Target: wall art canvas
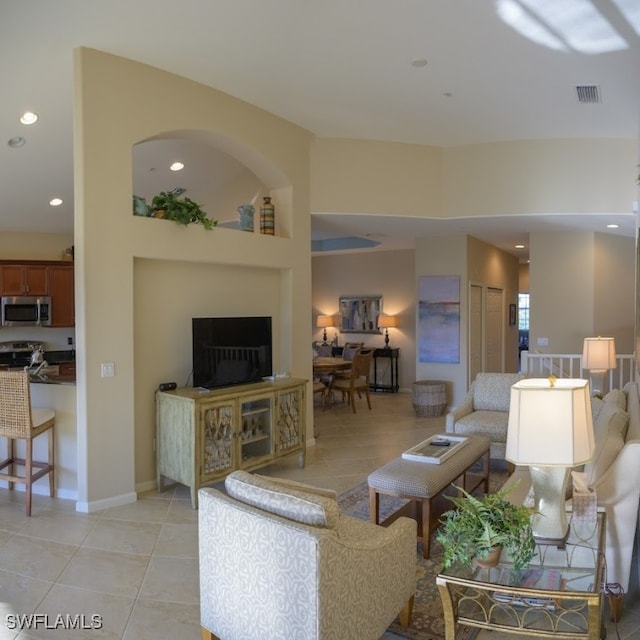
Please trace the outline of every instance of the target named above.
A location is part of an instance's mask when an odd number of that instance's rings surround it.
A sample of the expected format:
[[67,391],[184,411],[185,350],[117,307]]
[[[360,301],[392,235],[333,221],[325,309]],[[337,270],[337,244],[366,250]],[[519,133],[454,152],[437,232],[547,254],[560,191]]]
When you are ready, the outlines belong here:
[[346,333],[380,333],[378,326],[378,318],[381,312],[382,306],[382,296],[371,295],[367,296],[341,296],[339,299],[339,310],[341,317],[341,324],[340,331]]
[[460,276],[421,276],[419,280],[418,340],[419,352],[419,362],[432,363],[460,363]]

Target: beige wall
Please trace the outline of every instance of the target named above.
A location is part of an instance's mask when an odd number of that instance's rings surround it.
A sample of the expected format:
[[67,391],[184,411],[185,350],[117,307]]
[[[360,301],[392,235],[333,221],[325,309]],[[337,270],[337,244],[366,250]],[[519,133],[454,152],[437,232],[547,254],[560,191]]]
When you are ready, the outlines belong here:
[[[595,335],[614,335],[618,353],[633,353],[634,318],[635,240],[627,238],[616,238],[605,233],[573,232],[530,233],[531,257],[530,271],[531,285],[530,350],[545,353],[582,353],[583,337]],[[548,338],[548,346],[538,344],[540,338]]]
[[[157,69],[89,49],[75,50],[75,222],[78,366],[78,510],[90,510],[135,499],[136,476],[145,481],[148,475],[149,449],[142,456],[140,473],[136,473],[136,449],[152,448],[149,407],[151,389],[158,380],[172,379],[177,364],[156,354],[168,349],[173,354],[176,328],[167,321],[154,321],[135,313],[134,263],[139,259],[179,264],[184,276],[181,287],[193,288],[188,301],[195,301],[199,294],[218,309],[236,307],[227,301],[246,295],[248,310],[261,315],[261,303],[246,285],[246,268],[263,268],[279,274],[269,281],[267,292],[280,303],[276,319],[280,343],[274,345],[278,363],[296,377],[311,377],[311,362],[308,347],[311,338],[308,317],[293,311],[310,308],[309,183],[308,166],[310,135],[300,128],[220,92]],[[269,188],[277,208],[276,238],[218,228],[210,233],[198,227],[181,228],[169,222],[132,216],[131,146],[162,132],[186,131],[236,157]],[[225,265],[231,272],[216,273],[204,288],[200,265]],[[135,346],[135,337],[146,331],[154,332],[154,345]],[[100,378],[102,362],[115,362],[115,378]],[[151,101],[127,99],[133,95],[162,96]],[[214,303],[218,290],[224,290],[223,304]],[[184,263],[196,264],[192,278]],[[148,424],[134,425],[138,416]],[[236,279],[233,267],[243,274]],[[153,279],[145,267],[144,277]],[[193,308],[184,312],[190,319]],[[185,368],[186,355],[179,368]]]
[[3,231],[0,235],[0,259],[7,260],[63,260],[64,250],[74,244],[73,235],[65,234],[52,234]]
[[[322,340],[322,329],[315,328],[317,315],[337,314],[339,308],[338,300],[341,295],[383,295],[383,313],[398,316],[398,327],[389,329],[390,346],[400,348],[399,367],[399,382],[401,389],[410,390],[415,377],[415,312],[416,297],[414,271],[414,251],[406,250],[320,256],[312,257],[312,287],[313,299],[311,321],[314,340]],[[379,334],[338,333],[339,343],[347,341],[363,341],[367,346],[384,347],[384,336]],[[381,362],[380,373],[386,375],[385,368],[389,364]],[[328,340],[332,339],[336,331],[328,330]]]

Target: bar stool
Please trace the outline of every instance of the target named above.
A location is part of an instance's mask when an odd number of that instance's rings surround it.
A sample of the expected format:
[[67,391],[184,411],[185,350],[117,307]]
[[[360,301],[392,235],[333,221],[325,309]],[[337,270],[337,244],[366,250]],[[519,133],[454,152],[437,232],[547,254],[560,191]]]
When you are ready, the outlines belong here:
[[[32,489],[33,482],[49,473],[49,495],[54,497],[54,437],[55,411],[48,408],[32,408],[30,398],[30,384],[27,370],[20,371],[0,371],[0,437],[8,438],[8,458],[0,462],[0,470],[8,468],[8,473],[0,473],[0,479],[8,481],[10,490],[13,490],[14,483],[24,484],[26,496],[26,515],[31,517]],[[33,440],[45,431],[50,431],[48,445],[48,462],[33,461]],[[15,440],[25,440],[25,458],[17,458],[15,451]],[[24,476],[16,475],[16,469],[19,465],[25,468]]]

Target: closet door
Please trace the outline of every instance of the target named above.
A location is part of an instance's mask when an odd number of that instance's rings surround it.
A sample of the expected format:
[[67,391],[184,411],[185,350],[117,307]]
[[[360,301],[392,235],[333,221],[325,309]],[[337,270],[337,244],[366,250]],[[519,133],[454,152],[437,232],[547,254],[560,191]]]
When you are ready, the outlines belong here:
[[482,371],[483,361],[483,306],[482,302],[483,296],[482,286],[471,284],[469,294],[469,362],[469,385],[475,378],[477,374]]
[[485,317],[486,327],[484,345],[485,343],[485,362],[484,371],[489,372],[503,372],[503,324],[504,320],[503,309],[503,293],[502,289],[487,287],[486,292]]

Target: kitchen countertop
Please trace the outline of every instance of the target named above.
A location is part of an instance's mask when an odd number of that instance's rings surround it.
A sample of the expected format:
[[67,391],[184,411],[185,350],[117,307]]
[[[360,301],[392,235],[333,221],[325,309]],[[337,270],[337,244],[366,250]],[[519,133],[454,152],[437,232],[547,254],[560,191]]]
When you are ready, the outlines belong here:
[[50,375],[46,374],[40,375],[36,375],[30,374],[29,377],[31,383],[45,384],[64,385],[76,385],[76,380],[75,375]]

